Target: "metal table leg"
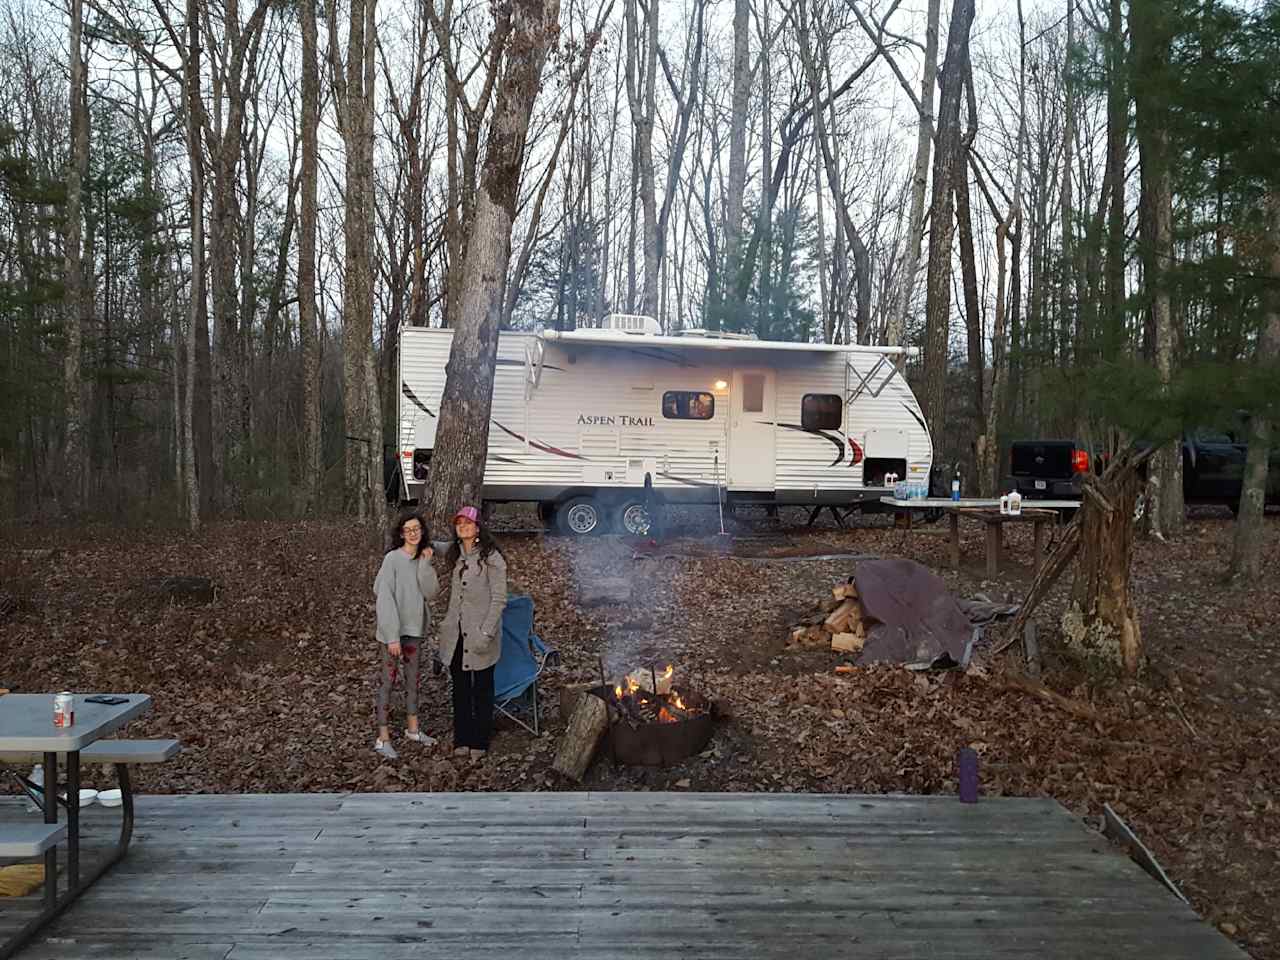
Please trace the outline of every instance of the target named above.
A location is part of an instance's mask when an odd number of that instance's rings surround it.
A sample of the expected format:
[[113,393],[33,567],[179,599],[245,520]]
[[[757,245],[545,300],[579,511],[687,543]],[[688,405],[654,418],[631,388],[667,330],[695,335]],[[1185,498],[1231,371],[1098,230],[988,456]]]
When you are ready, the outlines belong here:
[[80,759],[78,750],[66,753],[67,813],[68,821],[67,855],[68,889],[79,888],[79,829]]

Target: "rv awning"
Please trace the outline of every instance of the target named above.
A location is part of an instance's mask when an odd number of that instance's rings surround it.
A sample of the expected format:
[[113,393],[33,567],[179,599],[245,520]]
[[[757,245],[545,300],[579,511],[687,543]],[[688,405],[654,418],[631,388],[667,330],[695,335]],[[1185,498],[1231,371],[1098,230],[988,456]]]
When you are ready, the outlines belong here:
[[598,329],[578,329],[571,331],[546,330],[539,334],[539,338],[547,342],[571,345],[627,346],[659,346],[678,349],[826,353],[916,357],[919,353],[919,347],[884,347],[861,345],[841,345],[708,337],[695,337],[637,334]]

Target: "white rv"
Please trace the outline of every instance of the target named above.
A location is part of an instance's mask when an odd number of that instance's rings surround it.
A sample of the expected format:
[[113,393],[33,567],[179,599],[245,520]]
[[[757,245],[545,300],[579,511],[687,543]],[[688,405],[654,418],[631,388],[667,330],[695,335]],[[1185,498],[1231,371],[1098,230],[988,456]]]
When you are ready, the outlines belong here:
[[[535,501],[543,518],[567,533],[582,535],[611,529],[634,534],[648,532],[650,503],[847,505],[886,494],[886,474],[928,482],[933,445],[918,403],[902,375],[902,364],[915,348],[773,342],[698,331],[664,337],[648,317],[610,315],[604,328],[500,334],[483,491],[485,502]],[[399,461],[405,498],[420,498],[427,481],[453,331],[405,327],[400,332]]]

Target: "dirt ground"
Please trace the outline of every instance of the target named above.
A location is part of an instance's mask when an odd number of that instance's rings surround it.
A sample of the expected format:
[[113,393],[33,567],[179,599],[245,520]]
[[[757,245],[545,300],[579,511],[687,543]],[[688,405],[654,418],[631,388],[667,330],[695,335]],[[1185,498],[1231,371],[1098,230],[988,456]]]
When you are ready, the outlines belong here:
[[[713,512],[677,515],[660,545],[610,537],[574,542],[536,532],[532,514],[510,510],[496,519],[516,590],[534,596],[538,631],[563,657],[542,688],[547,736],[503,727],[487,760],[475,765],[448,755],[450,723],[445,679],[423,671],[422,723],[442,744],[431,751],[401,741],[401,762],[384,763],[372,753],[375,658],[372,587],[382,533],[347,522],[218,523],[196,536],[156,529],[9,526],[0,531],[0,592],[18,601],[8,614],[0,603],[0,688],[149,691],[155,708],[131,733],[180,737],[185,750],[176,761],[141,773],[142,789],[161,793],[357,790],[680,790],[954,793],[956,749],[976,748],[985,795],[1051,796],[1095,823],[1107,801],[1132,825],[1198,910],[1257,958],[1280,960],[1280,626],[1280,577],[1228,589],[1221,584],[1233,530],[1229,513],[1198,512],[1175,544],[1139,541],[1133,569],[1134,593],[1150,660],[1143,678],[1128,684],[1091,676],[1061,653],[1055,629],[1069,583],[1063,582],[1036,616],[1051,688],[1094,707],[1093,720],[1007,685],[1005,659],[980,655],[970,671],[925,676],[887,665],[836,675],[830,651],[785,649],[789,625],[817,606],[860,556],[907,556],[933,568],[957,595],[1018,599],[1030,583],[1030,530],[1014,529],[1000,578],[985,580],[977,525],[965,530],[963,570],[950,571],[943,525],[899,531],[877,516],[846,529],[803,527],[803,512],[732,519],[725,537]],[[728,713],[705,752],[674,768],[629,768],[598,761],[581,786],[562,783],[549,769],[562,721],[556,706],[559,687],[596,678],[601,655],[612,672],[660,661],[674,663],[680,683],[717,699]],[[173,575],[209,576],[220,587],[215,602],[187,606],[158,601],[147,581]],[[600,577],[624,578],[633,584],[629,602],[591,604]],[[1280,567],[1280,516],[1267,517],[1266,570]]]

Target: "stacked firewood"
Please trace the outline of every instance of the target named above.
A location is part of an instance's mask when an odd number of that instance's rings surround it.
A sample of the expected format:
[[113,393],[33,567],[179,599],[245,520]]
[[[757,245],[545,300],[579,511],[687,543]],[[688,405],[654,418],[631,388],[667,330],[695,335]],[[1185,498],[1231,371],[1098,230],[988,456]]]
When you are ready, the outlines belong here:
[[787,647],[828,647],[832,650],[843,653],[860,653],[865,642],[868,625],[866,615],[861,603],[856,585],[851,578],[848,582],[837,584],[832,590],[832,596],[822,602],[819,610],[791,628]]

